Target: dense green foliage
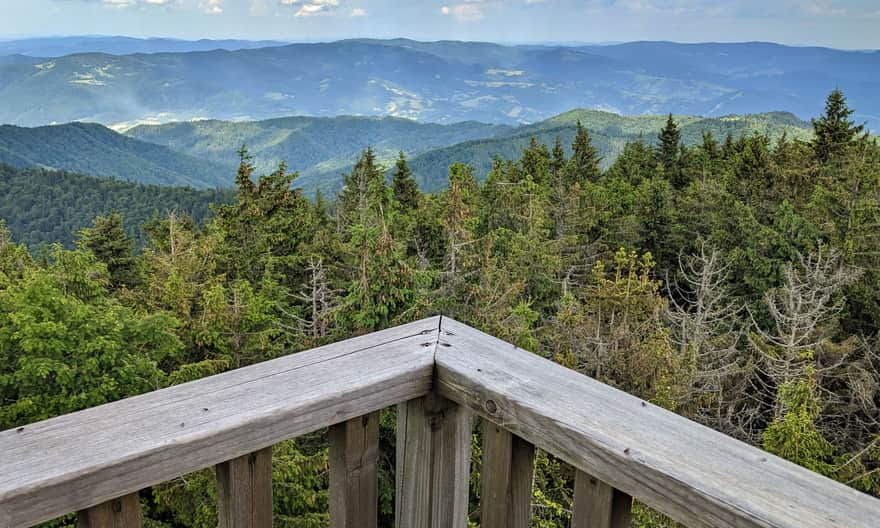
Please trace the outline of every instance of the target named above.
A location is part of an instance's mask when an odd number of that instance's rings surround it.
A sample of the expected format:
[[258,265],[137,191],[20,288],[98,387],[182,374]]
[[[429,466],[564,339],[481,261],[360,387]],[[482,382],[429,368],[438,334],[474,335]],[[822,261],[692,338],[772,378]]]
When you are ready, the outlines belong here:
[[89,224],[94,217],[117,211],[124,213],[127,231],[139,248],[146,239],[142,226],[156,215],[163,217],[172,212],[186,215],[201,224],[212,215],[210,204],[234,201],[234,192],[227,190],[197,190],[186,188],[145,185],[45,169],[19,169],[0,163],[0,218],[4,219],[15,240],[35,250],[42,244],[59,243],[66,247],[73,247],[75,233]]
[[471,122],[443,125],[390,117],[376,118],[344,116],[330,118],[308,117],[289,117],[260,121],[234,122],[213,120],[138,126],[125,132],[129,136],[161,145],[197,158],[215,160],[228,164],[235,163],[234,151],[244,144],[254,156],[257,170],[264,172],[271,171],[283,160],[296,160],[301,179],[297,185],[312,190],[318,186],[335,193],[341,183],[340,174],[350,171],[365,145],[371,145],[379,160],[391,164],[401,150],[413,156],[432,149],[508,132],[511,127]]
[[[251,156],[240,151],[237,201],[221,207],[205,228],[175,214],[150,222],[145,252],[135,257],[117,216],[103,216],[81,234],[77,250],[54,249],[39,263],[0,229],[0,428],[12,427],[56,414],[196,378],[436,313],[447,314],[583,373],[869,493],[880,494],[880,257],[876,237],[880,224],[880,146],[846,122],[827,115],[816,121],[817,130],[834,121],[846,139],[829,152],[823,144],[754,134],[719,141],[707,133],[696,146],[684,146],[676,136],[680,125],[670,118],[656,146],[634,141],[608,169],[597,168],[597,153],[586,128],[577,133],[570,157],[559,142],[550,147],[534,140],[513,160],[496,159],[485,183],[478,182],[471,167],[458,163],[449,168],[447,189],[432,196],[413,192],[413,176],[401,156],[390,184],[371,149],[361,155],[332,206],[304,198],[284,166],[255,180]],[[326,525],[326,445],[321,433],[282,444],[275,455],[277,525],[301,528]],[[211,472],[202,472],[143,492],[152,526],[210,527],[216,525]],[[535,527],[565,526],[570,512],[572,470],[554,458],[539,452],[534,489]],[[382,424],[381,521],[388,526],[393,476],[393,421]],[[669,519],[636,504],[635,524],[640,527],[672,526]],[[476,449],[473,480],[479,480],[479,453]]]
[[235,165],[225,165],[208,160],[200,160],[164,147],[122,135],[100,125],[91,123],[71,123],[62,125],[27,128],[11,126],[0,126],[0,162],[21,168],[38,167],[59,169],[147,184],[189,186],[198,188],[227,187],[231,184],[227,175]]
[[[453,162],[462,162],[474,167],[478,179],[484,179],[491,170],[493,158],[512,159],[518,157],[522,148],[527,147],[533,137],[540,143],[552,145],[559,137],[567,154],[571,156],[579,122],[589,132],[591,143],[598,153],[603,167],[607,169],[621,155],[628,144],[643,142],[652,145],[661,141],[657,136],[667,121],[667,116],[626,116],[594,110],[573,110],[535,124],[519,127],[498,136],[469,141],[447,147],[437,148],[413,157],[411,166],[423,190],[437,191],[446,185],[445,171]],[[784,133],[791,139],[807,139],[813,136],[808,124],[789,113],[777,112],[763,114],[709,118],[690,116],[674,116],[683,142],[688,146],[700,145],[704,132],[711,132],[714,137],[722,140],[729,135],[736,137],[756,132],[766,135],[775,141]]]

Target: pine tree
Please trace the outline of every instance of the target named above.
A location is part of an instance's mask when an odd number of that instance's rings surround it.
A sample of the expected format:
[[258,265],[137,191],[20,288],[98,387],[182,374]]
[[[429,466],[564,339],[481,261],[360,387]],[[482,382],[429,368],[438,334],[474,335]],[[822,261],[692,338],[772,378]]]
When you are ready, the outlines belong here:
[[338,229],[342,237],[347,266],[349,270],[347,293],[342,303],[341,318],[353,331],[368,331],[386,327],[403,311],[411,306],[416,292],[416,273],[410,262],[405,256],[405,247],[394,237],[395,219],[391,189],[385,184],[384,170],[375,163],[375,154],[368,148],[361,156],[351,173],[345,177],[345,186],[338,199]]
[[707,130],[702,133],[702,145],[701,147],[710,160],[717,160],[721,154],[719,149],[719,145],[712,132]]
[[292,185],[298,174],[288,172],[286,164],[282,161],[274,172],[253,180],[254,167],[251,156],[243,149],[239,152],[240,164],[237,177],[238,193],[237,203],[218,207],[216,213],[217,217],[213,225],[220,238],[217,257],[219,269],[226,274],[227,280],[245,279],[254,284],[261,283],[265,274],[271,271],[284,277],[290,287],[299,283],[303,273],[300,251],[302,244],[309,241],[314,230],[308,200],[302,196],[302,189],[294,189]]
[[574,141],[572,145],[572,156],[569,162],[569,167],[568,176],[571,183],[589,181],[596,182],[600,175],[600,158],[597,150],[593,145],[589,133],[579,120],[576,126],[576,133]]
[[136,268],[136,260],[133,254],[133,244],[131,239],[124,230],[122,215],[116,211],[107,216],[100,216],[95,219],[91,227],[79,231],[79,242],[80,246],[92,252],[99,261],[105,264],[110,275],[110,289],[131,288],[139,282],[138,272]]
[[567,163],[566,155],[560,137],[556,136],[554,143],[554,146],[552,150],[551,173],[554,180],[563,175],[563,172]]
[[400,207],[402,211],[411,212],[418,208],[420,202],[421,194],[417,184],[407,163],[405,153],[401,151],[398,159],[396,163],[396,170],[393,176],[392,183],[393,197]]
[[661,131],[658,136],[659,143],[658,148],[658,160],[663,169],[666,179],[670,181],[676,189],[683,187],[685,182],[681,181],[680,153],[681,139],[681,133],[671,113],[670,112],[665,126]]
[[520,161],[521,173],[523,176],[530,177],[536,182],[542,185],[549,183],[552,163],[551,155],[546,145],[538,143],[536,137],[531,137],[529,147],[522,150],[522,156]]
[[847,106],[845,95],[838,89],[834,89],[826,99],[825,113],[821,118],[811,120],[816,137],[812,143],[816,159],[823,163],[838,158],[857,138],[864,130],[864,125],[855,125],[855,122],[848,118],[855,112]]

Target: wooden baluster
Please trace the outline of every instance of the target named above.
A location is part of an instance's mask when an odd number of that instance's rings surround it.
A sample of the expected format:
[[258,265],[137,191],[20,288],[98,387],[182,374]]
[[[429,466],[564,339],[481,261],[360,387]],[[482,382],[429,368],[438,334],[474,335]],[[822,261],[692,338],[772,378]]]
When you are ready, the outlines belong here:
[[576,473],[572,522],[572,528],[630,528],[632,500],[630,496],[579,470]]
[[77,513],[78,528],[141,528],[143,521],[138,493],[133,493],[123,497],[111,500]]
[[219,528],[272,528],[272,451],[270,447],[220,464],[215,467],[217,480],[217,493]]
[[483,420],[483,456],[482,461],[481,524],[482,528],[528,528],[531,514],[531,497],[534,469],[534,446],[490,421]]
[[469,479],[472,415],[467,409],[434,394],[400,404],[398,410],[396,494],[396,515],[395,526],[399,528],[466,528],[468,513]]
[[330,448],[330,528],[376,528],[378,520],[378,481],[377,466],[379,433],[379,412],[374,412],[331,427],[329,432]]

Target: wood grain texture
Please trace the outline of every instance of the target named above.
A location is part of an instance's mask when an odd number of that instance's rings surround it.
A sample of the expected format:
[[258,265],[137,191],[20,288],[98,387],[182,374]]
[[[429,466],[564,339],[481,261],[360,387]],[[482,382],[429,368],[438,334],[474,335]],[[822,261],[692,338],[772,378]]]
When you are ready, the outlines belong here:
[[77,512],[77,528],[141,528],[143,524],[142,512],[138,493],[133,493]]
[[632,498],[582,471],[576,470],[571,528],[630,528],[631,518]]
[[272,528],[273,501],[272,496],[272,448],[268,447],[253,453],[219,464],[215,467],[217,490],[218,528]]
[[436,317],[245,368],[0,433],[0,528],[22,528],[91,506],[264,448],[281,441],[424,395],[430,390],[439,321]]
[[399,528],[467,528],[472,413],[467,409],[433,394],[398,405],[396,495],[396,507],[395,526]]
[[378,521],[378,482],[377,463],[379,447],[379,413],[375,412],[332,426],[329,431],[330,449],[330,528],[376,528]]
[[531,512],[531,498],[534,470],[534,445],[514,435],[488,420],[483,420],[482,455],[481,528],[529,528]]
[[467,407],[578,468],[692,528],[876,528],[880,513],[880,500],[857,491],[577,373],[444,317],[436,357],[436,389],[441,395]]

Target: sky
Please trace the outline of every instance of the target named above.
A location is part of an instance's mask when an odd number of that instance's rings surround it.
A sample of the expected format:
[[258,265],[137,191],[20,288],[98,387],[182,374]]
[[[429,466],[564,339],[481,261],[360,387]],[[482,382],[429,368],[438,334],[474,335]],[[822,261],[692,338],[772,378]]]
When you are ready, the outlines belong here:
[[0,38],[70,35],[118,35],[188,39],[211,38],[299,41],[333,40],[354,37],[475,40],[510,43],[535,42],[615,42],[639,40],[668,40],[682,42],[731,42],[760,40],[799,45],[817,45],[849,49],[880,49],[880,0],[0,0]]

